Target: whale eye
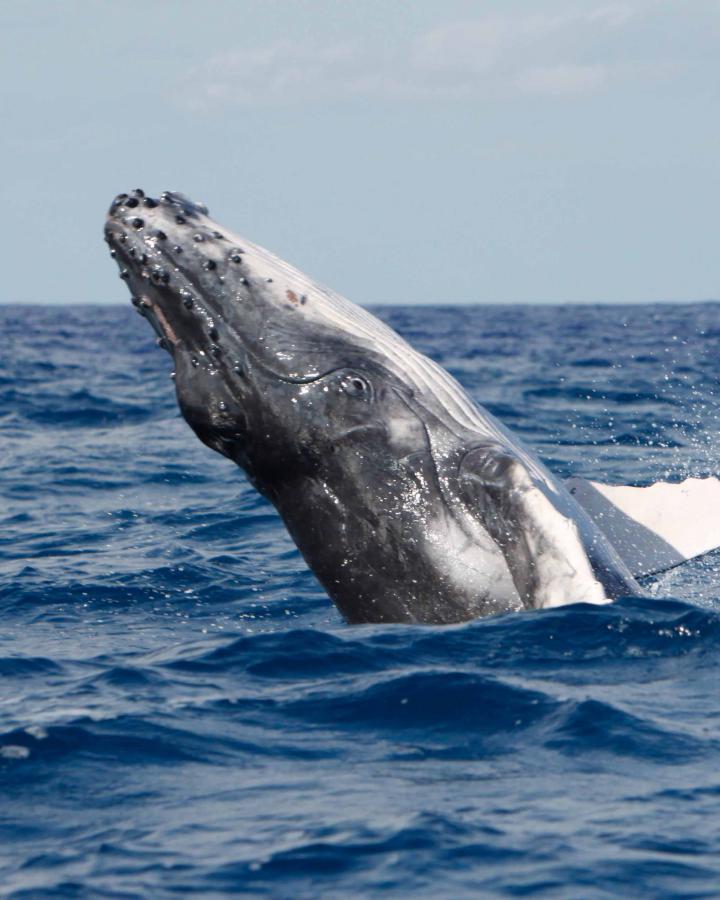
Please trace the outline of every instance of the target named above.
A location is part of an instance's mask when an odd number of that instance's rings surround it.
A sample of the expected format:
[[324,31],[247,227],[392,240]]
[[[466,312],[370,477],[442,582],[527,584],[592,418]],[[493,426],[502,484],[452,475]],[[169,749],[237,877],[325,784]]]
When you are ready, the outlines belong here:
[[363,377],[353,372],[344,378],[341,385],[343,391],[351,397],[366,398],[370,396],[371,390],[369,382]]

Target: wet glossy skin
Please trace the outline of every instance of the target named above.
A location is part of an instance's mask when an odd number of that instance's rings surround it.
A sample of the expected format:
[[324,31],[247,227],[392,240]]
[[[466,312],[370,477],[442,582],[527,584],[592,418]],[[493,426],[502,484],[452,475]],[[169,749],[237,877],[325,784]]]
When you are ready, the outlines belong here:
[[233,235],[208,218],[206,208],[170,192],[157,200],[137,191],[116,197],[106,222],[106,238],[139,311],[149,319],[174,361],[176,390],[181,412],[203,442],[242,466],[257,489],[274,503],[311,568],[349,621],[457,622],[493,611],[582,599],[600,602],[608,588],[626,593],[634,590],[633,580],[587,521],[582,523],[589,537],[565,536],[568,514],[581,517],[579,509],[547,472],[484,411],[478,411],[450,378],[370,315],[318,285],[266,251]]

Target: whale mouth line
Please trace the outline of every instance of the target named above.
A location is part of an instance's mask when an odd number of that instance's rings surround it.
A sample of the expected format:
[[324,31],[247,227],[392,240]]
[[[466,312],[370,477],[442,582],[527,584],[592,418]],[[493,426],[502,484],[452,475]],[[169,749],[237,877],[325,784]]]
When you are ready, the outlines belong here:
[[152,301],[151,298],[144,296],[143,299],[150,303],[150,307],[162,331],[162,337],[171,343],[174,347],[179,348],[182,342],[175,332],[159,304]]

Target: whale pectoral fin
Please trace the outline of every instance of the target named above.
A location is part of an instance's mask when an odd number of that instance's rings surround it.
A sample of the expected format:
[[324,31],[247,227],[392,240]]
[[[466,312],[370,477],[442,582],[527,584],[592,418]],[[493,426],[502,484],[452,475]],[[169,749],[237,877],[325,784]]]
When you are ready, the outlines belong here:
[[527,608],[553,607],[578,602],[607,603],[603,588],[596,579],[574,522],[560,513],[548,498],[536,485],[523,464],[499,445],[488,444],[475,447],[466,453],[459,467],[459,482],[466,503],[480,518],[485,528],[502,552],[518,593]]
[[709,477],[704,479],[690,478],[680,483],[659,482],[647,487],[608,485],[573,477],[566,483],[569,490],[605,534],[635,577],[657,573],[720,547],[720,479]]

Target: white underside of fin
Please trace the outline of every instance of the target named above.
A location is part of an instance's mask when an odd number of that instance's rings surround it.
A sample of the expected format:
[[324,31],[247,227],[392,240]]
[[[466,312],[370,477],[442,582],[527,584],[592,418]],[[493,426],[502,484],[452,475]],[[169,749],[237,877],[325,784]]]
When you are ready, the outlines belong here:
[[573,496],[585,509],[608,538],[635,577],[663,571],[720,546],[720,480],[710,477],[704,479],[690,478],[681,483],[658,482],[648,487],[606,485],[579,478],[568,479],[567,486]]

